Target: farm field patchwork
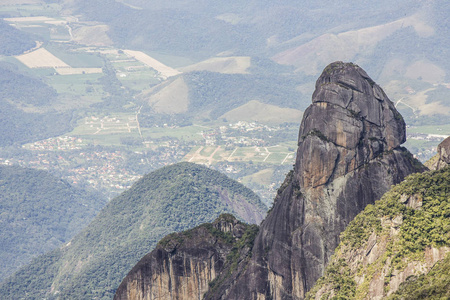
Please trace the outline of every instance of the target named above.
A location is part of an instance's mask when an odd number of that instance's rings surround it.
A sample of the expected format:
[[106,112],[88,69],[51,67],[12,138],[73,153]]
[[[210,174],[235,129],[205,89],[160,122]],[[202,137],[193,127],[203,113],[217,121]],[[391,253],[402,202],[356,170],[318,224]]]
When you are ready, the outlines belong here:
[[124,54],[125,52],[129,57],[133,57],[148,66],[154,69],[160,73],[163,76],[167,78],[173,76],[175,76],[181,74],[179,71],[170,67],[165,65],[157,60],[140,51],[128,50],[124,50]]
[[273,147],[236,147],[232,149],[226,148],[223,146],[218,146],[215,145],[211,146],[200,146],[194,147],[182,160],[197,163],[201,163],[210,165],[221,161],[236,162],[255,162],[280,165],[288,164],[292,164],[295,156],[295,152],[289,151],[288,147],[283,147],[279,146]]

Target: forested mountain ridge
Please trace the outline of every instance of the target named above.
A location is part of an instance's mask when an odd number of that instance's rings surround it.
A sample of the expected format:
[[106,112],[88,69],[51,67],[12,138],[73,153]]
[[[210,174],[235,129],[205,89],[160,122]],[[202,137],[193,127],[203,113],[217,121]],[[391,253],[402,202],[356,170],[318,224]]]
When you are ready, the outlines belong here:
[[61,248],[37,258],[29,265],[24,267],[13,276],[4,281],[0,288],[0,293],[4,299],[16,299],[25,296],[34,297],[82,299],[91,298],[110,299],[122,279],[131,268],[135,264],[156,245],[157,241],[170,232],[184,230],[205,222],[213,221],[220,213],[231,213],[248,222],[259,223],[266,211],[265,207],[253,192],[242,185],[220,173],[202,166],[189,163],[179,163],[155,171],[145,176],[137,182],[131,188],[109,202],[106,206],[86,228]]
[[2,266],[0,273],[0,281],[11,275],[22,266],[28,264],[32,258],[56,248],[69,241],[72,237],[83,229],[95,216],[106,203],[106,199],[101,198],[98,194],[90,193],[73,187],[66,182],[50,174],[46,171],[24,168],[17,166],[6,166],[0,165],[0,242],[1,246],[0,259]]

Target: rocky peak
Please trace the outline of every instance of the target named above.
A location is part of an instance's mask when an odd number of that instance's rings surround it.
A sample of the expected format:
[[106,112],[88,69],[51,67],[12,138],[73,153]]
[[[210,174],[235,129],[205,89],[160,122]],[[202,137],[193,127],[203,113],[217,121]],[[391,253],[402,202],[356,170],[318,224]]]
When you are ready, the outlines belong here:
[[305,112],[299,135],[299,143],[297,163],[300,186],[304,188],[323,185],[360,167],[384,152],[394,149],[405,142],[405,122],[381,88],[359,67],[351,63],[335,62],[326,67],[316,83],[316,89],[312,98],[313,103]]
[[[411,154],[399,145],[405,141],[405,125],[401,116],[379,86],[359,67],[350,63],[335,62],[329,65],[318,79],[311,106],[306,110],[300,127],[297,157],[294,170],[288,174],[285,181],[279,190],[272,209],[258,230],[254,228],[246,229],[241,239],[236,226],[226,218],[217,221],[212,225],[215,230],[227,235],[232,233],[237,242],[233,245],[208,239],[215,243],[194,239],[174,252],[158,256],[159,247],[147,259],[152,265],[142,266],[140,270],[147,270],[145,277],[138,268],[124,280],[116,295],[124,295],[146,290],[149,300],[161,295],[169,295],[175,300],[189,281],[200,286],[193,295],[210,299],[302,299],[323,272],[339,242],[339,235],[353,218],[369,204],[380,198],[392,185],[400,182],[409,174],[423,169],[422,165],[417,166]],[[168,269],[161,273],[161,266],[172,266],[175,261],[180,262],[174,269],[183,270],[178,277],[173,277]],[[212,249],[207,254],[194,250],[196,246],[203,250]],[[203,266],[196,273],[192,273],[192,266]],[[204,283],[213,279],[206,293]],[[186,282],[174,289],[174,282]],[[116,299],[141,299],[135,298],[117,297]],[[160,278],[164,278],[164,285],[159,284]],[[158,293],[148,296],[159,287]],[[157,257],[166,257],[157,263]],[[221,263],[216,265],[212,266],[213,260]],[[183,258],[175,259],[174,253]]]
[[401,182],[407,175],[423,169],[423,166],[417,166],[410,153],[399,145],[405,141],[405,122],[381,88],[359,67],[351,63],[336,62],[327,66],[317,81],[311,104],[305,112],[301,123],[297,155],[294,171],[288,175],[274,202],[272,210],[262,224],[254,243],[252,258],[244,272],[235,276],[233,283],[224,293],[208,296],[209,299],[302,299],[322,273],[339,241],[339,236],[349,222],[368,204],[372,204],[384,194],[392,185]]

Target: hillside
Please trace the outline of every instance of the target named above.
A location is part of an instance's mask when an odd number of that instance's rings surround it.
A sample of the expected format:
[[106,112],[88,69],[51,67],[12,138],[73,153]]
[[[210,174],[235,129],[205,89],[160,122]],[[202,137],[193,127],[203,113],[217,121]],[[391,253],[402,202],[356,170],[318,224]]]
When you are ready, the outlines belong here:
[[38,78],[30,76],[19,71],[14,65],[3,63],[0,66],[0,146],[8,146],[14,144],[21,144],[63,134],[71,129],[72,112],[58,112],[51,108],[51,106],[57,97],[57,92]]
[[[275,3],[268,1],[230,1],[226,3],[217,3],[206,5],[206,1],[176,1],[169,3],[162,1],[155,1],[150,5],[144,1],[129,0],[123,1],[83,1],[75,3],[64,1],[66,9],[70,9],[75,14],[81,14],[87,19],[108,23],[110,27],[110,34],[114,42],[119,45],[130,45],[150,51],[155,50],[189,56],[208,58],[225,51],[233,53],[263,53],[271,48],[282,47],[302,37],[307,31],[309,36],[320,32],[339,29],[355,29],[365,23],[375,24],[390,21],[415,11],[420,5],[420,1],[398,1],[395,6],[386,1],[375,3],[353,1],[345,4],[328,1],[319,2],[286,0]],[[382,6],[385,10],[376,10]]]
[[28,34],[11,26],[1,19],[0,20],[0,55],[7,55],[7,56],[20,54],[35,47],[36,43],[31,34]]
[[[353,61],[363,66],[376,80],[389,88],[388,92],[401,102],[399,109],[408,121],[415,124],[447,124],[444,120],[434,115],[450,115],[450,108],[447,100],[450,92],[445,86],[449,82],[450,66],[447,59],[449,39],[447,13],[450,7],[446,0],[424,2],[413,0],[398,1],[393,5],[387,1],[374,3],[355,1],[346,3],[285,0],[275,4],[268,1],[235,1],[205,5],[205,2],[179,1],[169,4],[158,1],[150,5],[138,0],[110,1],[105,10],[103,1],[92,1],[64,2],[66,10],[83,15],[85,19],[103,22],[110,27],[109,34],[117,47],[131,46],[148,52],[164,54],[200,63],[191,67],[181,64],[185,71],[204,70],[227,73],[224,61],[237,65],[232,59],[243,57],[271,59],[278,63],[295,67],[296,72],[289,72],[289,76],[305,76],[303,84],[311,82],[330,61]],[[249,90],[253,100],[257,100],[258,95]],[[276,70],[276,76],[284,75],[285,71]],[[251,78],[254,85],[258,84],[258,78]],[[237,82],[242,74],[235,74],[234,78]],[[250,74],[251,68],[241,69]],[[276,95],[275,88],[268,95]],[[214,89],[220,89],[220,85],[215,85]]]
[[0,220],[0,259],[2,267],[0,271],[0,281],[11,275],[22,266],[29,263],[32,258],[56,248],[67,242],[89,223],[105,204],[106,200],[94,194],[75,188],[64,181],[50,174],[46,171],[23,168],[16,166],[6,166],[0,165],[0,205],[1,209]]
[[448,297],[450,292],[448,263],[450,248],[450,167],[441,170],[411,175],[403,182],[394,187],[373,205],[369,206],[351,222],[341,236],[341,242],[323,276],[308,295],[307,299],[334,299],[334,297],[349,299],[378,299],[386,297],[390,299],[437,299]]
[[[164,237],[153,251],[142,258],[121,283],[114,297],[115,300],[126,299],[137,299],[145,297],[152,299],[199,299],[198,295],[202,295],[218,281],[218,275],[225,272],[233,272],[238,261],[249,253],[255,235],[258,231],[258,225],[249,225],[238,221],[232,215],[223,214],[211,223],[205,223],[189,230]],[[136,282],[151,282],[151,284],[143,284],[137,287]]]
[[247,222],[259,223],[262,219],[266,209],[255,194],[242,185],[220,173],[199,165],[188,163],[179,163],[153,172],[143,177],[129,189],[111,201],[99,214],[88,227],[61,248],[40,257],[8,279],[0,287],[0,293],[6,299],[15,299],[28,295],[32,297],[83,299],[87,298],[110,299],[120,282],[126,274],[144,255],[152,250],[159,239],[171,232],[184,230],[206,222],[211,222],[222,213],[232,213]]
[[[155,126],[155,120],[154,112],[172,117],[172,124],[182,124],[187,120],[194,122],[205,120],[214,120],[226,118],[226,114],[253,101],[258,101],[267,105],[266,110],[260,112],[260,120],[264,121],[271,118],[278,111],[293,111],[295,116],[289,116],[284,120],[280,117],[276,123],[293,122],[298,120],[300,109],[305,107],[305,97],[296,87],[302,83],[302,76],[294,76],[281,75],[269,70],[270,66],[258,66],[258,63],[254,63],[253,68],[249,69],[249,74],[223,74],[218,72],[200,71],[193,71],[170,80],[140,94],[139,98],[143,105],[140,117],[143,126]],[[245,120],[244,117],[238,120]]]

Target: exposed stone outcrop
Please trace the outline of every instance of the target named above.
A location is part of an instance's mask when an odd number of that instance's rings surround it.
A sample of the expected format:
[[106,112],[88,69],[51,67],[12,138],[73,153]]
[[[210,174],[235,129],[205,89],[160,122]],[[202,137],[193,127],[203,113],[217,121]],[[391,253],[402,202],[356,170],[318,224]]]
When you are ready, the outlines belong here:
[[[216,278],[204,299],[303,299],[306,293],[323,273],[332,253],[339,243],[339,235],[353,218],[369,204],[380,198],[392,185],[398,183],[411,173],[423,170],[423,166],[415,160],[409,152],[400,146],[405,140],[405,124],[402,117],[380,87],[359,67],[350,63],[335,62],[328,66],[317,81],[311,105],[304,114],[300,129],[297,156],[293,171],[288,174],[275,199],[272,209],[262,224],[254,242],[252,251],[248,256],[244,246],[239,252],[238,259],[232,262],[228,258],[225,269]],[[153,278],[159,274],[170,274],[169,271],[159,271],[168,263],[147,269],[147,279],[137,274],[141,286],[158,283]],[[164,288],[164,295],[173,295],[174,284]],[[117,294],[124,295],[123,282]],[[186,264],[180,264],[179,269],[186,270]],[[192,263],[183,256],[182,262]],[[211,275],[206,275],[208,280],[215,278]],[[214,269],[215,275],[220,270]],[[186,277],[192,276],[184,272]]]
[[[289,175],[275,200],[272,211],[263,222],[253,248],[252,259],[244,272],[236,276],[230,286],[209,298],[212,299],[302,299],[315,282],[321,275],[339,241],[339,235],[350,221],[367,205],[380,198],[392,185],[402,181],[405,176],[417,171],[417,163],[406,149],[399,147],[405,140],[405,124],[402,117],[380,87],[372,81],[360,67],[350,63],[335,62],[329,65],[317,81],[311,105],[304,113],[299,135],[299,144],[294,171]],[[423,170],[419,162],[419,169]]]
[[[386,299],[394,294],[398,296],[392,299],[419,299],[409,294],[408,290],[399,288],[407,284],[420,285],[424,275],[428,274],[434,267],[436,263],[450,256],[450,222],[449,215],[450,167],[438,171],[415,174],[393,188],[371,207],[360,214],[354,219],[341,236],[342,240],[325,272],[325,276],[319,279],[314,287],[307,295],[307,300],[342,299]],[[442,295],[440,290],[430,288],[423,296],[440,299]],[[448,271],[435,274],[437,280],[441,278],[447,278],[447,292],[442,292],[449,294],[450,283]]]
[[437,154],[425,164],[431,170],[438,170],[450,165],[450,137],[447,137],[444,141],[439,144],[437,150]]
[[204,224],[185,232],[172,234],[161,240],[155,250],[144,257],[128,274],[119,287],[114,298],[115,300],[132,299],[202,299],[203,295],[208,291],[210,282],[214,280],[226,267],[225,263],[230,253],[245,234],[247,230],[257,230],[257,225],[247,225],[238,221],[232,215],[226,214],[221,216],[211,224]]

